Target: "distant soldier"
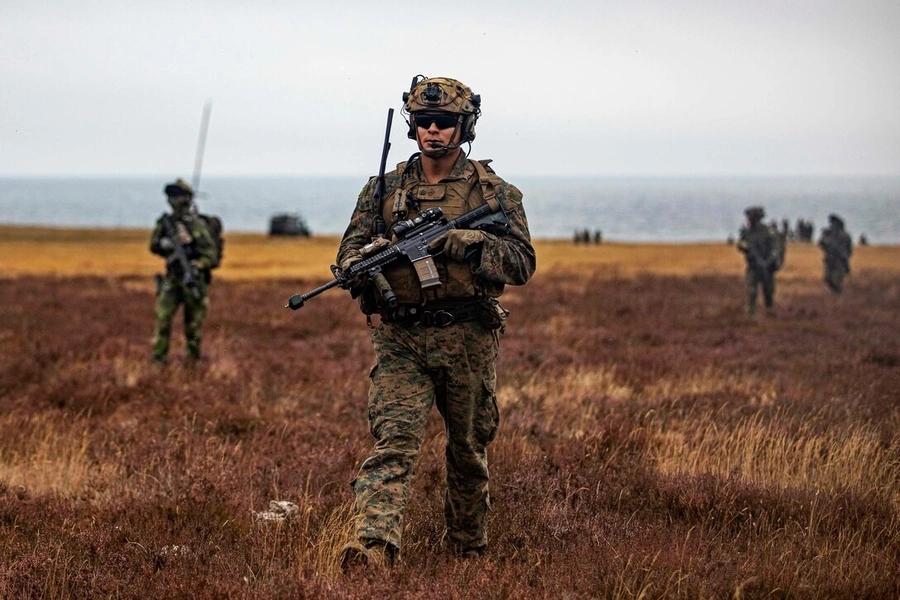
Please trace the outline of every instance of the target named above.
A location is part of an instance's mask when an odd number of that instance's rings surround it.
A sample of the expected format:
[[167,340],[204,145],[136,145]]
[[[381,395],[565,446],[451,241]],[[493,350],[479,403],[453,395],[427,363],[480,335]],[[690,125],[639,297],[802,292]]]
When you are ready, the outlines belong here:
[[829,214],[829,226],[823,230],[818,244],[824,252],[824,281],[833,292],[837,294],[841,293],[843,278],[850,273],[849,259],[852,253],[852,239],[845,229],[843,220],[837,214]]
[[157,277],[156,323],[152,342],[153,360],[164,364],[167,360],[170,342],[172,320],[179,306],[183,304],[184,330],[188,360],[196,361],[201,358],[202,327],[209,309],[208,292],[210,280],[210,269],[218,263],[218,256],[215,242],[204,220],[192,210],[193,190],[187,182],[179,179],[163,188],[173,214],[165,213],[158,219],[151,238],[150,249],[152,253],[166,258],[166,275]]
[[737,249],[745,255],[746,265],[746,285],[748,313],[755,316],[759,286],[763,289],[764,302],[767,312],[771,312],[774,306],[775,272],[780,268],[783,255],[780,250],[779,237],[777,231],[762,222],[765,214],[762,206],[750,206],[745,211],[747,225],[740,230]]

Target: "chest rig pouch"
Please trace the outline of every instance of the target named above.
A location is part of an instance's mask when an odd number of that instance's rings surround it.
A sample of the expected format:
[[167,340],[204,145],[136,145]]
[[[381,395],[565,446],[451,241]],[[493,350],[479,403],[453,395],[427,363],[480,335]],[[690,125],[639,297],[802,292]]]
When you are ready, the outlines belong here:
[[[488,198],[494,198],[493,188],[496,178],[489,175],[482,163],[470,160],[462,177],[432,184],[422,181],[416,176],[409,177],[395,191],[382,209],[383,217],[388,223],[403,219],[410,219],[431,208],[440,208],[447,220],[454,219],[485,203]],[[432,259],[440,281],[440,285],[423,290],[420,277],[413,266],[407,263],[400,264],[385,270],[384,275],[397,297],[398,302],[405,304],[420,304],[437,301],[472,301],[485,296],[472,273],[472,267],[469,263],[452,261],[440,253]],[[397,166],[401,173],[407,166],[404,162]]]

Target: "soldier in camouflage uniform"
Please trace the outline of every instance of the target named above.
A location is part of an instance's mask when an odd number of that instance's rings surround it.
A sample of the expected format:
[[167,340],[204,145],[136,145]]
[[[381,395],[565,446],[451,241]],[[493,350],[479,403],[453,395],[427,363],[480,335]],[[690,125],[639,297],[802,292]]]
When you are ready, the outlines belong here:
[[839,295],[842,291],[843,278],[850,273],[849,259],[852,253],[852,239],[844,227],[844,222],[837,214],[830,214],[829,219],[829,226],[823,230],[818,244],[824,253],[824,281],[833,292]]
[[403,521],[414,467],[424,438],[428,414],[435,403],[445,423],[447,488],[444,499],[446,547],[461,556],[474,557],[484,553],[488,543],[486,523],[489,506],[487,448],[498,428],[499,413],[496,401],[496,364],[500,335],[508,313],[496,301],[506,286],[526,284],[537,265],[519,189],[498,177],[485,161],[470,161],[460,145],[475,139],[474,125],[480,114],[480,97],[456,79],[416,77],[403,99],[409,138],[416,140],[419,150],[386,176],[381,207],[375,196],[376,178],[372,178],[362,190],[336,259],[343,270],[366,255],[370,242],[380,249],[391,242],[393,225],[436,206],[451,220],[495,198],[508,216],[510,227],[502,230],[452,230],[431,244],[440,285],[423,290],[415,269],[407,261],[384,270],[383,276],[399,302],[390,309],[379,294],[371,294],[372,282],[354,282],[364,314],[380,314],[381,322],[372,336],[377,361],[370,373],[367,416],[375,444],[373,453],[362,464],[352,484],[355,496],[354,538],[341,550],[341,565],[346,569],[355,564],[392,565],[400,550]]
[[[150,241],[150,252],[166,258],[166,274],[157,278],[156,322],[152,341],[153,359],[161,364],[167,361],[170,342],[172,320],[179,306],[183,304],[184,330],[188,360],[197,361],[201,356],[202,327],[208,313],[209,304],[208,293],[210,281],[210,268],[216,257],[215,243],[203,220],[195,216],[193,208],[193,190],[187,182],[179,179],[163,188],[172,209],[171,220],[174,226],[176,239],[171,239],[165,234],[164,215],[158,219]],[[182,247],[192,272],[190,277],[186,277],[176,255],[176,243]]]
[[784,255],[780,252],[778,233],[763,222],[765,214],[762,206],[750,206],[745,211],[747,225],[740,230],[737,249],[745,255],[746,263],[746,288],[748,313],[755,316],[757,309],[758,288],[762,287],[766,311],[771,313],[774,304],[775,274]]

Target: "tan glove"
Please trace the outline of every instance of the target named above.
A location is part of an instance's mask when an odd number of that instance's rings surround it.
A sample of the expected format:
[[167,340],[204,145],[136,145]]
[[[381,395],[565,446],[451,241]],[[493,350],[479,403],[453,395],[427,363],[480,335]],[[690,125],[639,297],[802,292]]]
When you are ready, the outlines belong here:
[[[343,284],[341,287],[345,289],[357,290],[363,288],[366,282],[366,276],[363,274],[359,274],[353,279]],[[342,271],[346,271],[354,264],[362,260],[362,258],[358,251],[354,251],[338,265]]]
[[455,261],[463,261],[467,259],[467,254],[474,250],[484,242],[485,236],[481,231],[464,229],[453,229],[434,240],[429,246],[429,250],[436,252],[442,249],[445,254]]
[[193,240],[193,238],[185,225],[180,221],[176,221],[176,233],[179,241],[182,245],[186,245],[190,244]]
[[391,243],[388,239],[379,237],[372,242],[364,246],[360,251],[360,255],[364,258],[368,257],[377,253],[391,245]]

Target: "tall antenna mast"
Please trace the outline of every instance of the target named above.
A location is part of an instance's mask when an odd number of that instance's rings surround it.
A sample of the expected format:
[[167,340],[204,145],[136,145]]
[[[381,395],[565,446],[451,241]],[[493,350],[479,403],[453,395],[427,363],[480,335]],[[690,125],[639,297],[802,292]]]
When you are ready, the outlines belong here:
[[199,191],[199,185],[206,140],[211,110],[211,100],[207,100],[203,109],[201,124],[198,142],[196,151],[194,167],[192,179],[192,186],[196,196]]

